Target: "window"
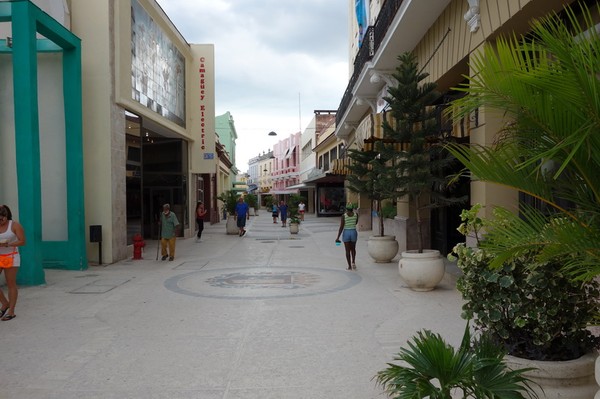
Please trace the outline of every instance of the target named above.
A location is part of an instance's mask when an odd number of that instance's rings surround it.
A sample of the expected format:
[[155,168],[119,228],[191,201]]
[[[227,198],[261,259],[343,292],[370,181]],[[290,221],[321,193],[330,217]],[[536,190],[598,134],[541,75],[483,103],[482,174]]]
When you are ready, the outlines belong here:
[[334,148],[330,151],[330,160],[332,160],[332,161],[338,158],[338,153],[337,148],[338,147]]

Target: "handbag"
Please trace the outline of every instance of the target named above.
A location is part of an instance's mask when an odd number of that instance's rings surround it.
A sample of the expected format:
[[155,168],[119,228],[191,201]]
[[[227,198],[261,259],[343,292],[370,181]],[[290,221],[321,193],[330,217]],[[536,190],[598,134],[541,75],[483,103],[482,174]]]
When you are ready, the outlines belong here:
[[13,252],[5,254],[0,254],[0,268],[9,268],[13,267],[14,263],[14,255],[18,253],[14,250]]

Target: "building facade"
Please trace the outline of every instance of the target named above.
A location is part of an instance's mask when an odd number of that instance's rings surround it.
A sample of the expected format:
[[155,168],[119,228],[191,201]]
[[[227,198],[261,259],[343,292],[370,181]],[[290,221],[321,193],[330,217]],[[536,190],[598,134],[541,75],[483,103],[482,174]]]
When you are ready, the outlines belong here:
[[[458,94],[452,89],[464,81],[464,77],[476,73],[469,68],[470,56],[481,49],[485,43],[493,43],[500,34],[525,34],[529,29],[529,20],[560,10],[573,1],[519,0],[501,0],[493,2],[474,0],[390,0],[383,1],[350,0],[348,5],[352,11],[349,22],[350,74],[349,82],[338,109],[335,134],[348,147],[361,149],[374,139],[382,138],[381,123],[386,103],[383,97],[387,95],[387,87],[395,85],[392,75],[398,65],[397,56],[408,51],[413,52],[431,82],[435,82],[443,96],[438,106],[442,108]],[[453,136],[460,141],[476,143],[490,143],[501,128],[500,119],[481,110],[451,128]],[[461,237],[456,235],[460,207],[432,212],[430,222],[431,247],[446,254]],[[494,204],[515,208],[518,202],[518,193],[485,183],[466,183],[465,191],[469,194],[471,203]],[[406,200],[400,198],[397,207],[398,215],[391,230],[399,242],[401,251],[414,248],[415,244],[407,232],[414,220],[415,210],[410,208]],[[355,4],[360,3],[363,11],[357,16]],[[448,129],[447,124],[440,119],[440,129]],[[363,208],[364,197],[359,205]]]
[[275,144],[273,148],[272,170],[271,174],[272,186],[271,194],[283,199],[282,195],[297,193],[298,189],[290,189],[287,187],[296,185],[300,183],[299,179],[300,153],[301,132],[291,134],[291,135]]
[[335,130],[336,111],[323,111],[315,110],[314,125],[315,130],[314,139],[314,146],[312,149],[315,158],[316,166],[308,175],[304,183],[309,185],[314,186],[314,202],[315,212],[317,216],[338,216],[343,214],[347,200],[347,194],[344,188],[344,176],[343,171],[336,167],[336,162],[345,152],[344,143],[337,139],[334,134]]
[[[28,232],[28,245],[23,254],[39,269],[32,278],[21,279],[21,283],[43,283],[43,267],[85,269],[89,263],[111,263],[131,256],[133,235],[139,233],[148,238],[158,238],[158,217],[163,204],[168,202],[181,221],[183,237],[191,235],[195,229],[194,216],[196,200],[203,200],[212,215],[218,213],[215,196],[222,190],[217,179],[220,159],[215,136],[214,75],[214,45],[189,44],[154,0],[96,1],[18,0],[0,3],[1,19],[13,23],[1,25],[12,42],[3,44],[3,67],[13,69],[13,59],[33,68],[18,68],[5,79],[17,82],[24,78],[39,85],[39,99],[29,90],[4,93],[7,101],[22,110],[21,103],[28,96],[30,126],[22,125],[19,114],[15,112],[3,119],[4,131],[0,136],[13,144],[2,148],[18,155],[24,131],[37,132],[45,150],[39,162],[32,162],[25,179],[17,166],[3,168],[1,183],[16,182],[9,196],[3,194],[0,201],[11,204],[16,215],[25,221]],[[31,187],[28,201],[17,186],[28,180]],[[59,258],[45,258],[43,248],[52,246]],[[13,38],[23,34],[31,38],[11,47]],[[64,242],[71,250],[56,250],[55,242]],[[36,33],[53,39],[36,43]],[[79,141],[68,133],[78,129],[81,133]],[[21,43],[34,43],[22,52]],[[32,16],[40,19],[37,24],[30,24]],[[81,243],[73,242],[74,237],[80,237]],[[25,64],[19,59],[25,54]],[[24,267],[20,275],[28,274]]]

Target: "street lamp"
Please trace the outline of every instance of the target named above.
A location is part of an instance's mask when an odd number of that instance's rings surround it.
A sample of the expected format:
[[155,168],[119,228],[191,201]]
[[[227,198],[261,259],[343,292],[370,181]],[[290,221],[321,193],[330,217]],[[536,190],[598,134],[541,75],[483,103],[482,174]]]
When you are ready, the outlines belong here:
[[273,131],[272,131],[267,134],[270,136],[277,136],[277,133]]

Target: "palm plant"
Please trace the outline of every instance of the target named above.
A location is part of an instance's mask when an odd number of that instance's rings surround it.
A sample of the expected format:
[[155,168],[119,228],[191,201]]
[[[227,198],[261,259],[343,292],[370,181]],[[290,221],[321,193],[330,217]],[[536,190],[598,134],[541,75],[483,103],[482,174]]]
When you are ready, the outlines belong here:
[[250,194],[246,194],[245,199],[248,204],[249,207],[254,208],[256,209],[258,204],[258,196],[255,194],[248,193]]
[[461,393],[463,398],[494,399],[534,398],[538,396],[530,388],[528,379],[522,375],[529,369],[510,370],[503,362],[504,352],[484,335],[479,339],[471,340],[471,335],[467,324],[460,346],[457,350],[444,341],[440,335],[427,330],[420,331],[408,344],[408,348],[402,348],[394,359],[406,365],[389,364],[387,368],[378,372],[375,378],[393,399],[418,399],[422,398],[451,399],[453,394]]
[[230,216],[234,215],[237,203],[240,196],[238,193],[233,190],[226,190],[216,198],[223,203],[223,207]]
[[528,37],[499,38],[494,47],[488,46],[478,55],[472,57],[472,67],[479,72],[470,77],[468,83],[458,89],[470,94],[454,102],[450,115],[458,120],[480,107],[490,110],[498,110],[510,120],[492,147],[450,145],[449,149],[467,168],[474,179],[501,184],[530,195],[545,205],[542,209],[522,206],[520,216],[504,211],[502,225],[490,225],[483,245],[494,257],[493,266],[498,266],[508,259],[532,252],[537,253],[539,262],[565,257],[565,270],[574,278],[588,280],[600,274],[600,163],[600,84],[598,76],[600,68],[600,39],[589,9],[581,5],[581,16],[570,7],[566,8],[564,17],[555,14],[532,22],[532,32]]

